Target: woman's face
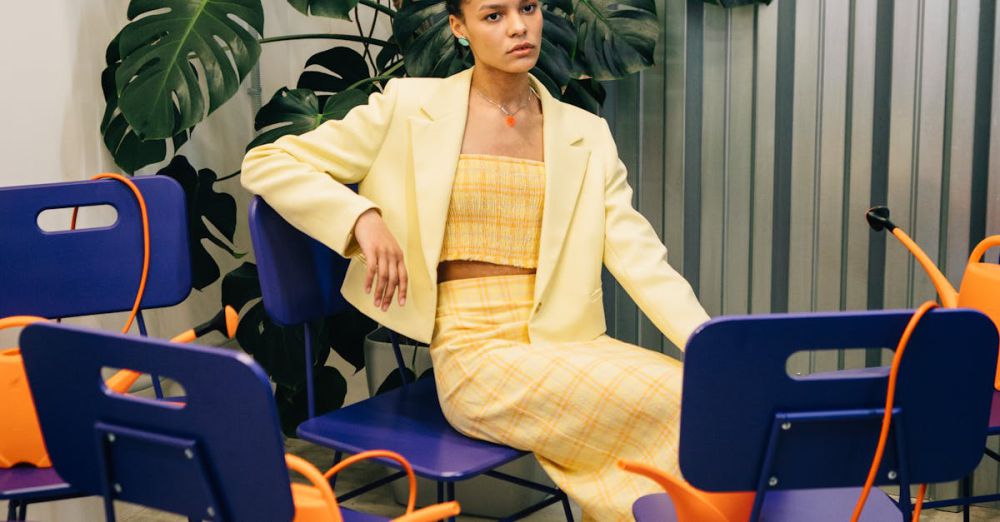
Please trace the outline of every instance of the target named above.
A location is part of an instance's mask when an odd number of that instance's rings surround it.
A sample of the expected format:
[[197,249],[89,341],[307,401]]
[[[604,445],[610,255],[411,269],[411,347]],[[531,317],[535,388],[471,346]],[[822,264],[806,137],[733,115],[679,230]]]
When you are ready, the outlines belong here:
[[521,73],[530,71],[538,60],[541,42],[543,20],[539,5],[539,0],[462,0],[463,19],[451,15],[449,19],[453,33],[456,37],[463,36],[468,39],[477,67],[485,66],[509,73]]

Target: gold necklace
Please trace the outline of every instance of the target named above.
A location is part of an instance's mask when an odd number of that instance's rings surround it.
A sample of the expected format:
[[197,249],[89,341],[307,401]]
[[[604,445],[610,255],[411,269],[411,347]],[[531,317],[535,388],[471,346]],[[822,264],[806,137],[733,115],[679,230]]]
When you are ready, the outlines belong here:
[[[485,100],[498,108],[505,116],[505,122],[508,127],[513,127],[516,123],[515,115],[528,105],[528,103],[524,103],[516,110],[512,112],[508,110],[505,106],[493,100],[484,94],[482,91],[475,87],[472,88]],[[540,97],[533,87],[529,85],[529,91],[530,95],[533,95],[540,100]]]

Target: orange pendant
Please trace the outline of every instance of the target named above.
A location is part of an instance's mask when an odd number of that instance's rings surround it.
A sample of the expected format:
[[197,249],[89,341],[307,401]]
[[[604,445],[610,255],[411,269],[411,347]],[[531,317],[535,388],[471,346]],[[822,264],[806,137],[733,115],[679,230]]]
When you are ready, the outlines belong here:
[[514,127],[516,120],[514,116],[508,116],[505,118],[505,122],[508,127]]

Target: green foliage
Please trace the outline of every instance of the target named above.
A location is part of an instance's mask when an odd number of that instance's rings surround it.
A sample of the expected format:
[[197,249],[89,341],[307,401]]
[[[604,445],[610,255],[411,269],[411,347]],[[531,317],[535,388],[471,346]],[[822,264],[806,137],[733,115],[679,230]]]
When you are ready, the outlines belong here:
[[652,65],[655,47],[659,32],[654,0],[573,0],[574,22],[577,32],[579,51],[590,68],[590,76],[600,80],[612,80],[641,70]]
[[143,141],[129,124],[118,107],[118,96],[115,81],[115,74],[122,61],[118,53],[119,40],[117,35],[109,45],[106,52],[106,60],[107,66],[101,77],[102,88],[106,106],[101,125],[101,131],[105,145],[112,154],[116,163],[129,174],[144,166],[162,161],[167,158],[167,142],[171,142],[172,148],[175,152],[189,139],[192,129],[183,130],[168,139],[155,139]]
[[[264,17],[260,0],[132,0],[128,9],[129,24],[119,34],[119,50],[122,61],[115,74],[119,108],[137,135],[144,139],[165,139],[192,127],[230,98],[237,90],[242,80],[256,64],[260,54],[260,46],[253,34],[244,27],[244,22],[259,33],[263,32]],[[203,74],[207,89],[208,104],[207,111],[198,72]]]
[[363,56],[356,51],[346,47],[334,47],[328,50],[320,52],[310,57],[306,63],[306,69],[301,74],[296,85],[297,89],[308,89],[316,92],[320,102],[325,102],[326,96],[346,90],[357,84],[364,84],[370,76],[369,67]]
[[350,20],[349,12],[354,9],[359,0],[288,0],[288,3],[303,14],[321,16],[341,19]]
[[398,12],[393,20],[393,34],[402,49],[407,72],[411,76],[423,76],[444,77],[460,71],[472,65],[471,53],[454,45],[454,37],[449,28],[448,17],[444,0],[423,0],[409,3]]
[[[245,254],[236,252],[230,245],[233,241],[236,227],[236,202],[232,195],[215,191],[214,184],[217,178],[216,174],[208,169],[196,170],[184,156],[175,156],[167,167],[157,173],[169,177],[178,181],[184,189],[188,213],[189,243],[192,260],[192,283],[194,288],[202,290],[220,278],[219,268],[201,241],[205,239],[226,251],[234,257],[241,257]],[[211,224],[218,234],[209,229],[208,224]]]
[[[308,419],[307,398],[306,386],[290,387],[278,385],[275,390],[275,399],[280,418],[281,428],[284,434],[289,437],[297,437],[296,430],[299,424]],[[315,369],[314,373],[315,409],[316,414],[320,415],[339,408],[343,406],[347,390],[347,384],[344,378],[335,368],[324,366]]]
[[602,84],[592,78],[578,80],[574,79],[569,81],[563,96],[563,101],[575,105],[593,113],[597,113],[605,100],[606,92]]
[[257,114],[255,121],[255,129],[262,132],[246,147],[249,149],[265,143],[269,143],[286,134],[298,135],[314,129],[327,120],[343,118],[350,109],[367,101],[367,96],[364,92],[354,89],[328,96],[320,111],[318,97],[310,89],[293,89],[281,88],[274,96]]

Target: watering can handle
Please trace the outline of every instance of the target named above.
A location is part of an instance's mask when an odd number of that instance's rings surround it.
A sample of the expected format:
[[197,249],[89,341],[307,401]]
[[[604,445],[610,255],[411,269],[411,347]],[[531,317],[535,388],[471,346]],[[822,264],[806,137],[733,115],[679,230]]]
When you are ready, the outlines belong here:
[[985,238],[975,247],[969,258],[969,264],[975,263],[979,263],[988,250],[993,247],[1000,246],[1000,235],[993,235]]
[[21,315],[19,316],[11,316],[0,318],[0,330],[10,328],[26,326],[36,322],[47,321],[47,319],[41,317],[25,315]]

